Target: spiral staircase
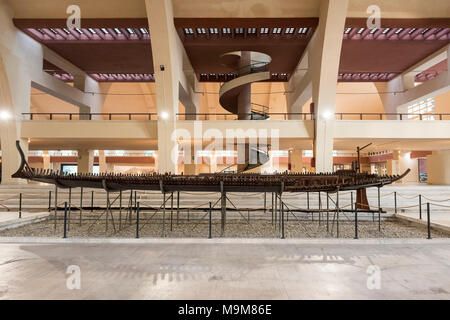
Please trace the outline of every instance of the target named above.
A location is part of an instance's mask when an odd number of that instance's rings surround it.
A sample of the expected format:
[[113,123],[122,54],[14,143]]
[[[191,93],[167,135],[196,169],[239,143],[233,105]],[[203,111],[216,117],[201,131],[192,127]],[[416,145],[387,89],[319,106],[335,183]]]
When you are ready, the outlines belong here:
[[[224,83],[221,87],[219,93],[219,102],[224,109],[238,116],[238,120],[267,120],[271,117],[268,112],[269,108],[266,106],[250,102],[251,88],[251,83],[268,80],[270,79],[270,74],[268,67],[271,61],[271,57],[263,53],[253,52],[236,51],[222,55],[221,58],[225,66],[237,71],[237,77]],[[237,173],[253,170],[265,164],[270,160],[267,147],[267,151],[247,146],[249,149],[245,164],[238,167]],[[249,112],[240,112],[239,107],[242,103],[242,97],[247,100],[247,104],[250,104]],[[224,172],[230,172],[230,167],[224,168]]]

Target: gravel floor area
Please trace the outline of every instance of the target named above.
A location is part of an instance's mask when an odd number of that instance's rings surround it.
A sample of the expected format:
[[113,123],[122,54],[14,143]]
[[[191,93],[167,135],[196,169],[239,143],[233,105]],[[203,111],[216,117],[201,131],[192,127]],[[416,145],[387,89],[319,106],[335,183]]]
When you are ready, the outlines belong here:
[[[92,238],[99,237],[132,238],[136,237],[136,220],[134,214],[131,220],[126,220],[123,212],[119,224],[119,213],[114,211],[112,220],[110,214],[106,222],[105,214],[97,213],[84,213],[82,219],[81,226],[78,212],[72,212],[70,222],[67,226],[67,237],[88,237]],[[207,238],[209,233],[209,220],[207,214],[199,214],[187,220],[185,214],[180,213],[180,218],[178,224],[174,213],[171,228],[170,214],[166,214],[166,219],[163,224],[163,219],[152,217],[152,212],[141,212],[139,224],[139,234],[140,238],[147,237],[167,237],[179,238],[184,237]],[[330,214],[329,225],[329,231],[327,231],[326,221],[323,217],[321,223],[300,217],[295,218],[291,216],[285,223],[285,238],[336,238],[339,225],[339,238],[354,238],[355,232],[355,222],[344,217],[337,223]],[[233,215],[228,218],[224,234],[221,236],[221,224],[218,218],[220,213],[216,212],[212,221],[212,237],[245,238],[280,238],[280,224],[272,224],[271,218],[265,219],[260,217],[251,219],[248,224],[247,217]],[[358,222],[358,232],[359,238],[427,238],[427,228],[408,225],[391,218],[386,218],[381,221],[381,233],[378,228],[378,221],[373,222],[366,218]],[[0,237],[63,237],[63,216],[61,212],[57,217],[56,230],[53,216],[48,220],[27,225],[12,229],[0,231]],[[432,238],[447,238],[448,235],[432,229]]]

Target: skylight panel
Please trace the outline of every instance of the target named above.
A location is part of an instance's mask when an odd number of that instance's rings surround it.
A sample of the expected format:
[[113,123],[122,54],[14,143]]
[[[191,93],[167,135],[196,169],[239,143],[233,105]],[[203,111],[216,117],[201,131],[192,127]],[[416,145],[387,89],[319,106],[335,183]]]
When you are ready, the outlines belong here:
[[276,34],[280,34],[281,32],[281,28],[280,27],[277,27],[273,28],[273,33]]
[[346,28],[344,32],[345,34],[349,34],[351,32],[352,28]]
[[96,34],[96,31],[92,28],[87,29],[93,34]]
[[231,28],[222,28],[222,33],[225,34],[230,34],[231,32]]
[[105,34],[109,34],[109,31],[105,28],[101,28],[101,31]]
[[114,30],[116,33],[117,34],[122,34],[122,33],[118,28],[114,28]]
[[293,27],[289,27],[285,29],[285,34],[292,34],[294,32],[294,28]]
[[255,34],[256,32],[256,28],[248,28],[247,32],[250,34]]
[[382,33],[385,34],[386,34],[392,29],[388,28],[385,28]]
[[206,34],[206,29],[204,28],[197,28],[197,33],[200,34]]
[[209,28],[210,35],[211,34],[218,34],[218,28]]
[[130,34],[134,34],[135,33],[133,29],[131,28],[127,28],[128,33]]
[[148,34],[149,33],[147,29],[145,28],[141,28],[139,29],[142,34]]

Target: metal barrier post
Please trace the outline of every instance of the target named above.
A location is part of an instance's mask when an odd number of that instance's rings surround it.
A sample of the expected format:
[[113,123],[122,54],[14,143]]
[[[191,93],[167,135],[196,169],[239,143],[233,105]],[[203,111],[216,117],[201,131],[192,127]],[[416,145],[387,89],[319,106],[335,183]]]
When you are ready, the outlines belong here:
[[427,203],[427,227],[428,235],[427,239],[431,239],[431,227],[430,223],[431,225],[430,216],[430,203]]
[[419,219],[422,220],[422,197],[423,196],[419,195]]
[[358,239],[358,209],[356,203],[354,207],[355,223],[355,235],[354,239]]
[[55,186],[55,200],[54,217],[54,232],[56,232],[57,216],[57,198],[58,194],[57,191],[58,189],[56,185]]
[[170,231],[174,230],[173,229],[173,204],[174,200],[173,195],[173,191],[171,194],[171,204],[170,219]]
[[68,229],[70,232],[70,228],[71,212],[71,193],[72,189],[73,188],[69,187],[69,205],[68,203],[69,207],[68,222]]
[[140,205],[138,201],[136,211],[136,238],[139,238],[139,221]]
[[80,227],[82,223],[82,219],[83,203],[83,187],[81,187],[80,196],[80,219],[79,223],[80,221]]
[[48,212],[52,211],[51,210],[51,207],[52,193],[53,192],[49,191],[48,206]]
[[22,216],[22,193],[20,193],[19,196],[19,218],[23,217]]
[[209,233],[208,238],[211,239],[212,237],[212,204],[213,203],[209,202]]
[[284,217],[284,203],[283,203],[281,198],[282,194],[280,192],[280,198],[281,220],[281,239],[285,239],[285,234]]
[[336,214],[337,220],[336,219],[337,233],[337,238],[339,238],[339,190],[337,190],[336,195],[336,212],[337,210]]
[[327,232],[329,232],[329,192],[327,191],[326,193],[327,199],[326,203],[327,207],[326,219],[327,225],[326,223],[327,227]]
[[266,192],[264,192],[264,213],[266,213]]
[[394,205],[395,213],[397,213],[397,193],[398,192],[394,191]]
[[381,230],[381,200],[380,191],[380,187],[378,187],[378,228],[380,232]]
[[94,204],[94,191],[91,191],[91,213],[93,212]]
[[65,202],[64,205],[64,221],[63,234],[63,238],[67,238],[67,202]]

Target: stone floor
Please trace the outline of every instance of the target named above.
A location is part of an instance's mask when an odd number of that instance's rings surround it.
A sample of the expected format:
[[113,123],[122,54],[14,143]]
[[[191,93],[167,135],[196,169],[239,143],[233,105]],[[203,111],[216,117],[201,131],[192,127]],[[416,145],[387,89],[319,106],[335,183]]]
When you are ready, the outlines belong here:
[[[450,239],[418,240],[267,240],[187,240],[183,239],[157,240],[128,240],[78,240],[92,243],[76,243],[76,239],[61,243],[32,243],[33,239],[21,239],[19,243],[6,243],[3,238],[0,242],[0,299],[7,299],[450,299]],[[66,283],[75,284],[72,280],[79,274],[80,289],[69,290]],[[78,266],[80,273],[68,275],[66,270],[78,270]]]

